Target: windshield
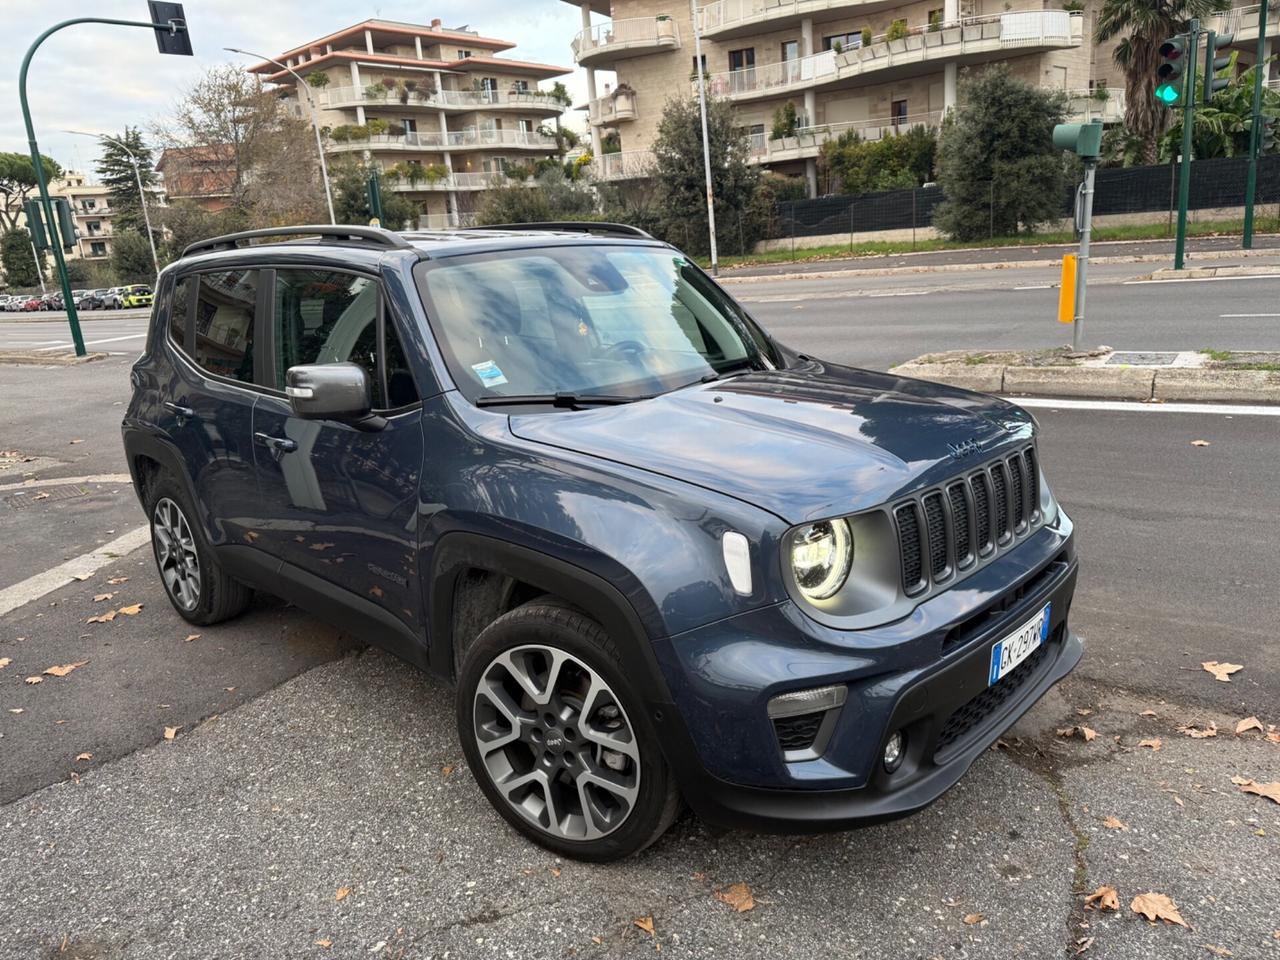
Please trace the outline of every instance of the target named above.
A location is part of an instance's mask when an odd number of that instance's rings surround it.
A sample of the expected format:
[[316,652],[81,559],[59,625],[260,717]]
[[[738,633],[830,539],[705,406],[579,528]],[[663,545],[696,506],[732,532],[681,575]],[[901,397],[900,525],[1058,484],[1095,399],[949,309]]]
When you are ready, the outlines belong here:
[[433,330],[460,389],[468,398],[554,395],[558,393],[642,398],[729,373],[775,366],[778,361],[766,336],[711,280],[676,251],[658,247],[591,244],[504,251],[422,262],[417,269],[418,283]]

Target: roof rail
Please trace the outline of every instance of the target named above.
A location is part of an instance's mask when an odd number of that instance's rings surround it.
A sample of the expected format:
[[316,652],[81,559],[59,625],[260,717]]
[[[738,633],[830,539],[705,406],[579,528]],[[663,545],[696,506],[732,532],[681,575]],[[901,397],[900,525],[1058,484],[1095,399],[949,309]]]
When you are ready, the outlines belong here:
[[646,239],[654,239],[651,234],[637,227],[628,224],[600,221],[554,221],[519,224],[502,224],[471,226],[462,229],[469,230],[509,230],[513,231],[532,230],[565,231],[578,231],[586,233],[596,233],[607,236],[630,237]]
[[243,242],[258,238],[286,236],[318,236],[324,239],[360,243],[392,249],[413,249],[411,244],[394,232],[378,227],[346,225],[298,225],[266,228],[243,231],[206,239],[190,245],[184,249],[181,256],[186,257],[194,254],[236,248]]

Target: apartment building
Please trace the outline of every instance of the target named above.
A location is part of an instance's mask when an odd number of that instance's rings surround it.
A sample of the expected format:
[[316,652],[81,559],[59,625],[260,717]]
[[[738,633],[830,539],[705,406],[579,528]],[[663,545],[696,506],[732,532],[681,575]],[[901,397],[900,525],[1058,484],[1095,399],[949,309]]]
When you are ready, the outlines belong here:
[[569,68],[521,60],[510,55],[516,44],[466,29],[445,29],[439,19],[420,25],[371,19],[296,47],[275,58],[305,79],[309,89],[298,93],[294,76],[269,62],[249,69],[287,91],[286,106],[306,116],[313,102],[321,127],[327,130],[326,147],[331,164],[336,157],[363,157],[381,168],[383,190],[404,193],[420,205],[423,226],[444,226],[464,222],[484,191],[511,181],[506,172],[513,167],[524,169],[540,158],[556,156],[557,143],[552,131],[565,106],[539,84],[572,72]]
[[[66,198],[71,208],[78,237],[76,245],[64,255],[68,259],[100,260],[110,256],[113,212],[110,207],[108,187],[90,182],[84,173],[73,170],[65,170],[62,177],[48,184],[50,196]],[[26,227],[25,216],[20,209],[16,211],[18,227]],[[39,196],[33,189],[31,197]]]
[[[1124,118],[1124,81],[1111,56],[1114,44],[1099,46],[1091,41],[1098,0],[888,0],[716,0],[698,4],[703,70],[709,93],[731,99],[750,134],[753,158],[777,172],[806,177],[811,197],[817,189],[816,159],[823,143],[851,129],[870,140],[918,123],[936,126],[957,103],[959,70],[1003,62],[1016,76],[1034,84],[1068,92],[1076,117],[1114,122]],[[607,181],[640,177],[651,167],[653,142],[666,100],[688,96],[698,73],[691,6],[681,0],[564,0],[581,8],[582,29],[571,43],[576,62],[586,70],[596,176]],[[1238,40],[1257,40],[1257,7],[1239,8],[1219,18],[1221,26],[1235,31]],[[601,130],[618,130],[622,152],[601,156]],[[795,109],[796,123],[775,130],[775,119],[788,101]],[[596,71],[613,71],[617,81],[605,87]],[[1254,57],[1241,48],[1242,66]]]

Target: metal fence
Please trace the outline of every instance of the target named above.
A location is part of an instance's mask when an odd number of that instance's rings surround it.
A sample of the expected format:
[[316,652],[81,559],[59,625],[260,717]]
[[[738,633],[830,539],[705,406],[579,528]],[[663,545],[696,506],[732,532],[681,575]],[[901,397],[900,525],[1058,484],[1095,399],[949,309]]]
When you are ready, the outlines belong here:
[[[928,187],[779,203],[768,235],[770,239],[868,233],[895,230],[916,230],[932,226],[935,209],[945,198],[940,186]],[[1163,212],[1172,217],[1176,211],[1178,163],[1151,166],[1101,169],[1097,173],[1093,211],[1095,216]],[[1247,165],[1246,158],[1199,160],[1192,165],[1189,209],[1196,210],[1243,206]],[[1280,154],[1259,158],[1256,200],[1259,205],[1280,205]],[[1063,193],[1061,216],[1070,217],[1073,210],[1075,187],[1072,183]],[[1000,183],[986,184],[993,213],[998,206]]]

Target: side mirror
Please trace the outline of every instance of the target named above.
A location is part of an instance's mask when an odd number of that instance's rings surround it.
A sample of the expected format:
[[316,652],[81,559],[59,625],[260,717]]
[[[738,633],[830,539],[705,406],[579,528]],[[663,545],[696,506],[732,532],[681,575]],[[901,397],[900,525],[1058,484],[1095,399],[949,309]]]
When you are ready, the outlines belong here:
[[295,415],[303,419],[323,419],[337,421],[363,427],[381,419],[371,416],[370,383],[366,371],[355,363],[343,362],[327,364],[301,365],[289,368],[286,374],[286,392]]

